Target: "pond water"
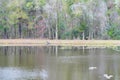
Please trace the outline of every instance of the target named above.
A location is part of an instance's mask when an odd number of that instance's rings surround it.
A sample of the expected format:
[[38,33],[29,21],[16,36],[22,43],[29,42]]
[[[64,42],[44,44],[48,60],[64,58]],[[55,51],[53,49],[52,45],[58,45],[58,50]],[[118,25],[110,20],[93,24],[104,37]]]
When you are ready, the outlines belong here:
[[79,47],[74,48],[66,47],[0,47],[0,80],[120,80],[120,52],[115,51],[110,49],[104,48],[93,48],[87,49],[89,48],[83,49]]

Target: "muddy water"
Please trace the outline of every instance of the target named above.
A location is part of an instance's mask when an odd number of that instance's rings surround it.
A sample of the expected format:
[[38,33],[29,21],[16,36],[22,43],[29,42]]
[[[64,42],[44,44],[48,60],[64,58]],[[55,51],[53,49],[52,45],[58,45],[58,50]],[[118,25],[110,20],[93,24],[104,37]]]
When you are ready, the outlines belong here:
[[91,48],[92,49],[71,48],[66,48],[62,47],[56,48],[58,47],[0,47],[0,80],[120,80],[120,52],[114,51],[110,49],[99,48],[95,49]]

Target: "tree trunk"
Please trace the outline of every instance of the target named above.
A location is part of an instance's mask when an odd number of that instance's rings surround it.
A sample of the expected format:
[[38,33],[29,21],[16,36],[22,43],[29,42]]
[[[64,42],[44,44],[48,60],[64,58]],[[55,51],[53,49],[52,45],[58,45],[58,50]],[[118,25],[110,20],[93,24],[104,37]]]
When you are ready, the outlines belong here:
[[48,38],[51,39],[51,30],[49,25],[48,30],[48,36],[49,34]]
[[4,28],[4,38],[7,39],[8,39],[7,30],[8,29]]
[[86,39],[85,38],[85,34],[83,30],[82,36],[82,40]]
[[58,28],[57,19],[56,21],[56,30],[55,35],[56,33],[56,39],[58,39]]
[[21,23],[19,23],[19,38],[22,38],[22,32]]
[[56,1],[56,5],[57,11],[56,9],[57,14],[56,21],[56,29],[55,33],[55,35],[56,33],[55,38],[58,39],[58,0]]

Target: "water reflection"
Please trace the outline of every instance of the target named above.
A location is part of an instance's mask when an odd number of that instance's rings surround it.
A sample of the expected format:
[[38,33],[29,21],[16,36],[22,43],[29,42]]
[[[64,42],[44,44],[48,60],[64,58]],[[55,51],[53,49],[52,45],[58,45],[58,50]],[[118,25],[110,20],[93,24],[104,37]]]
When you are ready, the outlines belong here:
[[75,48],[67,47],[63,48],[65,47],[0,47],[0,80],[107,80],[105,79],[114,80],[120,80],[120,64],[119,59],[120,61],[120,56],[117,52],[110,49],[93,48],[89,49],[84,49],[79,47]]
[[[27,80],[28,79],[29,80],[30,79],[30,80],[35,80],[36,78],[40,80],[46,80],[48,75],[46,72],[43,72],[43,70],[32,70],[32,71],[31,70],[21,69],[21,68],[15,68],[15,67],[7,67],[7,68],[2,68],[0,69],[0,80]],[[44,71],[45,71],[45,70]]]

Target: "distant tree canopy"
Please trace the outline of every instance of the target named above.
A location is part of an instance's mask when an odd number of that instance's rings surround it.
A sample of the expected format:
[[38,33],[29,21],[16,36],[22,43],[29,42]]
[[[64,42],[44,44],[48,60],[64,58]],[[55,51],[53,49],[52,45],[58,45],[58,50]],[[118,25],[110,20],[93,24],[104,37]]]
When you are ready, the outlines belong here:
[[1,0],[0,3],[0,38],[12,39],[19,38],[31,38],[50,39],[120,39],[120,0]]

